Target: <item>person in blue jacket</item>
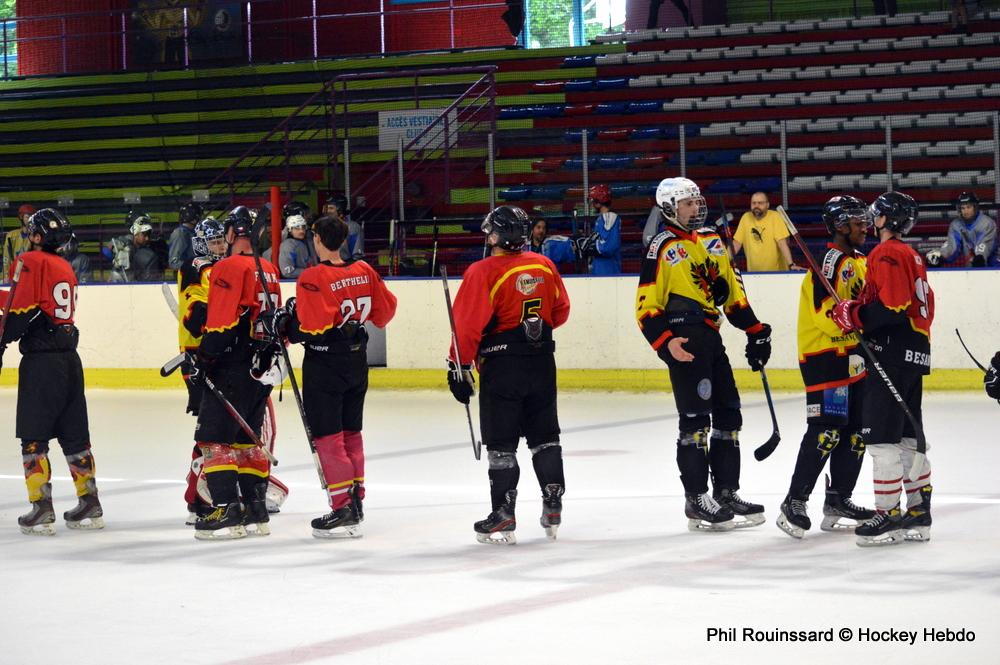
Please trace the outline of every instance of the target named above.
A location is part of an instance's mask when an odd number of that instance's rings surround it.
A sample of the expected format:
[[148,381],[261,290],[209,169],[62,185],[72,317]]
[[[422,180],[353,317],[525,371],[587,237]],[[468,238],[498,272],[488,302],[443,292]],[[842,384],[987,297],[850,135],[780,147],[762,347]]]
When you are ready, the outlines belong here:
[[997,242],[997,224],[992,218],[980,211],[980,202],[974,192],[962,192],[956,203],[957,216],[951,220],[945,243],[939,248],[927,252],[926,257],[928,266],[937,267],[943,263],[958,262],[971,267],[994,267],[1000,264],[1000,253]]
[[591,235],[578,241],[578,249],[581,254],[591,257],[591,275],[616,275],[621,273],[621,220],[617,213],[611,212],[610,206],[612,201],[610,188],[604,184],[591,187],[589,193],[590,202],[598,212]]
[[577,258],[575,244],[571,239],[565,236],[557,235],[549,236],[547,232],[547,223],[545,219],[537,219],[534,223],[530,234],[528,250],[545,256],[556,264],[575,262]]

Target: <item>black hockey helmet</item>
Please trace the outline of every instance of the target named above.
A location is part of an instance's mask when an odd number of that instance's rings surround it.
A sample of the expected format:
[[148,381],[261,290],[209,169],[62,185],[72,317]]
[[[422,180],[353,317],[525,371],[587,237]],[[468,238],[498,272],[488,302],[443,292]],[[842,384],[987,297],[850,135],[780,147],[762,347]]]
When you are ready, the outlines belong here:
[[958,197],[956,201],[956,208],[960,215],[961,213],[961,207],[966,204],[971,204],[974,210],[974,214],[978,216],[980,202],[976,194],[970,191],[963,191]]
[[886,216],[886,222],[883,228],[905,235],[912,229],[916,222],[918,213],[918,205],[914,199],[905,193],[892,191],[885,193],[876,198],[869,208],[869,213],[873,221],[882,216]]
[[236,237],[251,237],[254,225],[254,219],[247,207],[240,205],[232,209],[225,218],[224,227],[227,233],[231,228],[234,232]]
[[858,198],[846,195],[832,197],[824,206],[822,210],[822,219],[829,233],[833,235],[838,227],[842,227],[848,225],[851,219],[858,218],[867,220],[867,206]]
[[330,196],[326,201],[325,205],[336,207],[337,210],[342,217],[346,217],[350,212],[347,199],[343,194],[338,193]]
[[202,206],[196,202],[192,201],[184,204],[179,208],[178,221],[182,224],[197,224],[204,216],[204,212]]
[[40,246],[47,251],[54,252],[69,242],[73,235],[70,223],[59,211],[51,208],[44,208],[34,213],[28,220],[28,235],[41,234]]
[[310,208],[306,203],[299,201],[291,201],[283,206],[282,211],[282,218],[286,220],[289,216],[296,215],[300,215],[306,218],[310,213]]
[[486,216],[481,226],[482,231],[488,236],[496,234],[496,245],[510,251],[518,251],[522,249],[527,240],[532,224],[530,219],[526,212],[517,206],[498,206]]

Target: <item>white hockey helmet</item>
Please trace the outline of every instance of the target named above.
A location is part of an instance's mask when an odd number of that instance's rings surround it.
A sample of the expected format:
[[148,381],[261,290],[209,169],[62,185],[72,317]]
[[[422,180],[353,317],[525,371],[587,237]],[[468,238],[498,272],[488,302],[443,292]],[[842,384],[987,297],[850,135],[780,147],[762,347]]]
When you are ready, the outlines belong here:
[[142,233],[149,233],[153,230],[152,221],[148,215],[142,214],[133,217],[130,227],[130,233],[133,237]]
[[308,225],[303,215],[293,214],[288,217],[286,221],[286,228],[291,229],[297,228],[301,228],[306,229]]
[[[657,187],[655,195],[657,205],[666,221],[686,229],[695,229],[703,226],[707,217],[707,205],[696,183],[686,178],[680,177],[676,178],[667,178],[661,181]],[[684,223],[679,220],[677,212],[679,201],[695,198],[699,207],[698,212]]]

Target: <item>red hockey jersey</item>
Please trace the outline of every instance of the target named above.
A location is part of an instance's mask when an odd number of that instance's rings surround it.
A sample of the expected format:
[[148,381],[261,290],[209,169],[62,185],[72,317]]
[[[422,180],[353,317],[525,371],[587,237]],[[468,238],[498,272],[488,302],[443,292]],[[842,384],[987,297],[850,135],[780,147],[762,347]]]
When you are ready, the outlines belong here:
[[350,321],[362,324],[370,321],[377,327],[385,327],[395,314],[397,301],[375,270],[363,260],[340,265],[324,262],[306,269],[299,277],[296,284],[296,314],[301,332],[310,336],[319,336]]

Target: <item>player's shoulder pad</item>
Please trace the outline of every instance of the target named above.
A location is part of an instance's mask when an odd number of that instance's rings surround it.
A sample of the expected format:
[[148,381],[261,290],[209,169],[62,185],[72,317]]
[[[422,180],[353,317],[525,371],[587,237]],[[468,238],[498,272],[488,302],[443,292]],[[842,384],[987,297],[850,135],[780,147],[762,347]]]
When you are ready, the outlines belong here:
[[673,231],[668,228],[655,235],[651,241],[645,258],[652,259],[656,259],[661,248],[672,239],[677,239],[678,237]]
[[848,256],[837,247],[830,247],[825,255],[821,266],[822,274],[829,280],[833,280],[841,263]]

